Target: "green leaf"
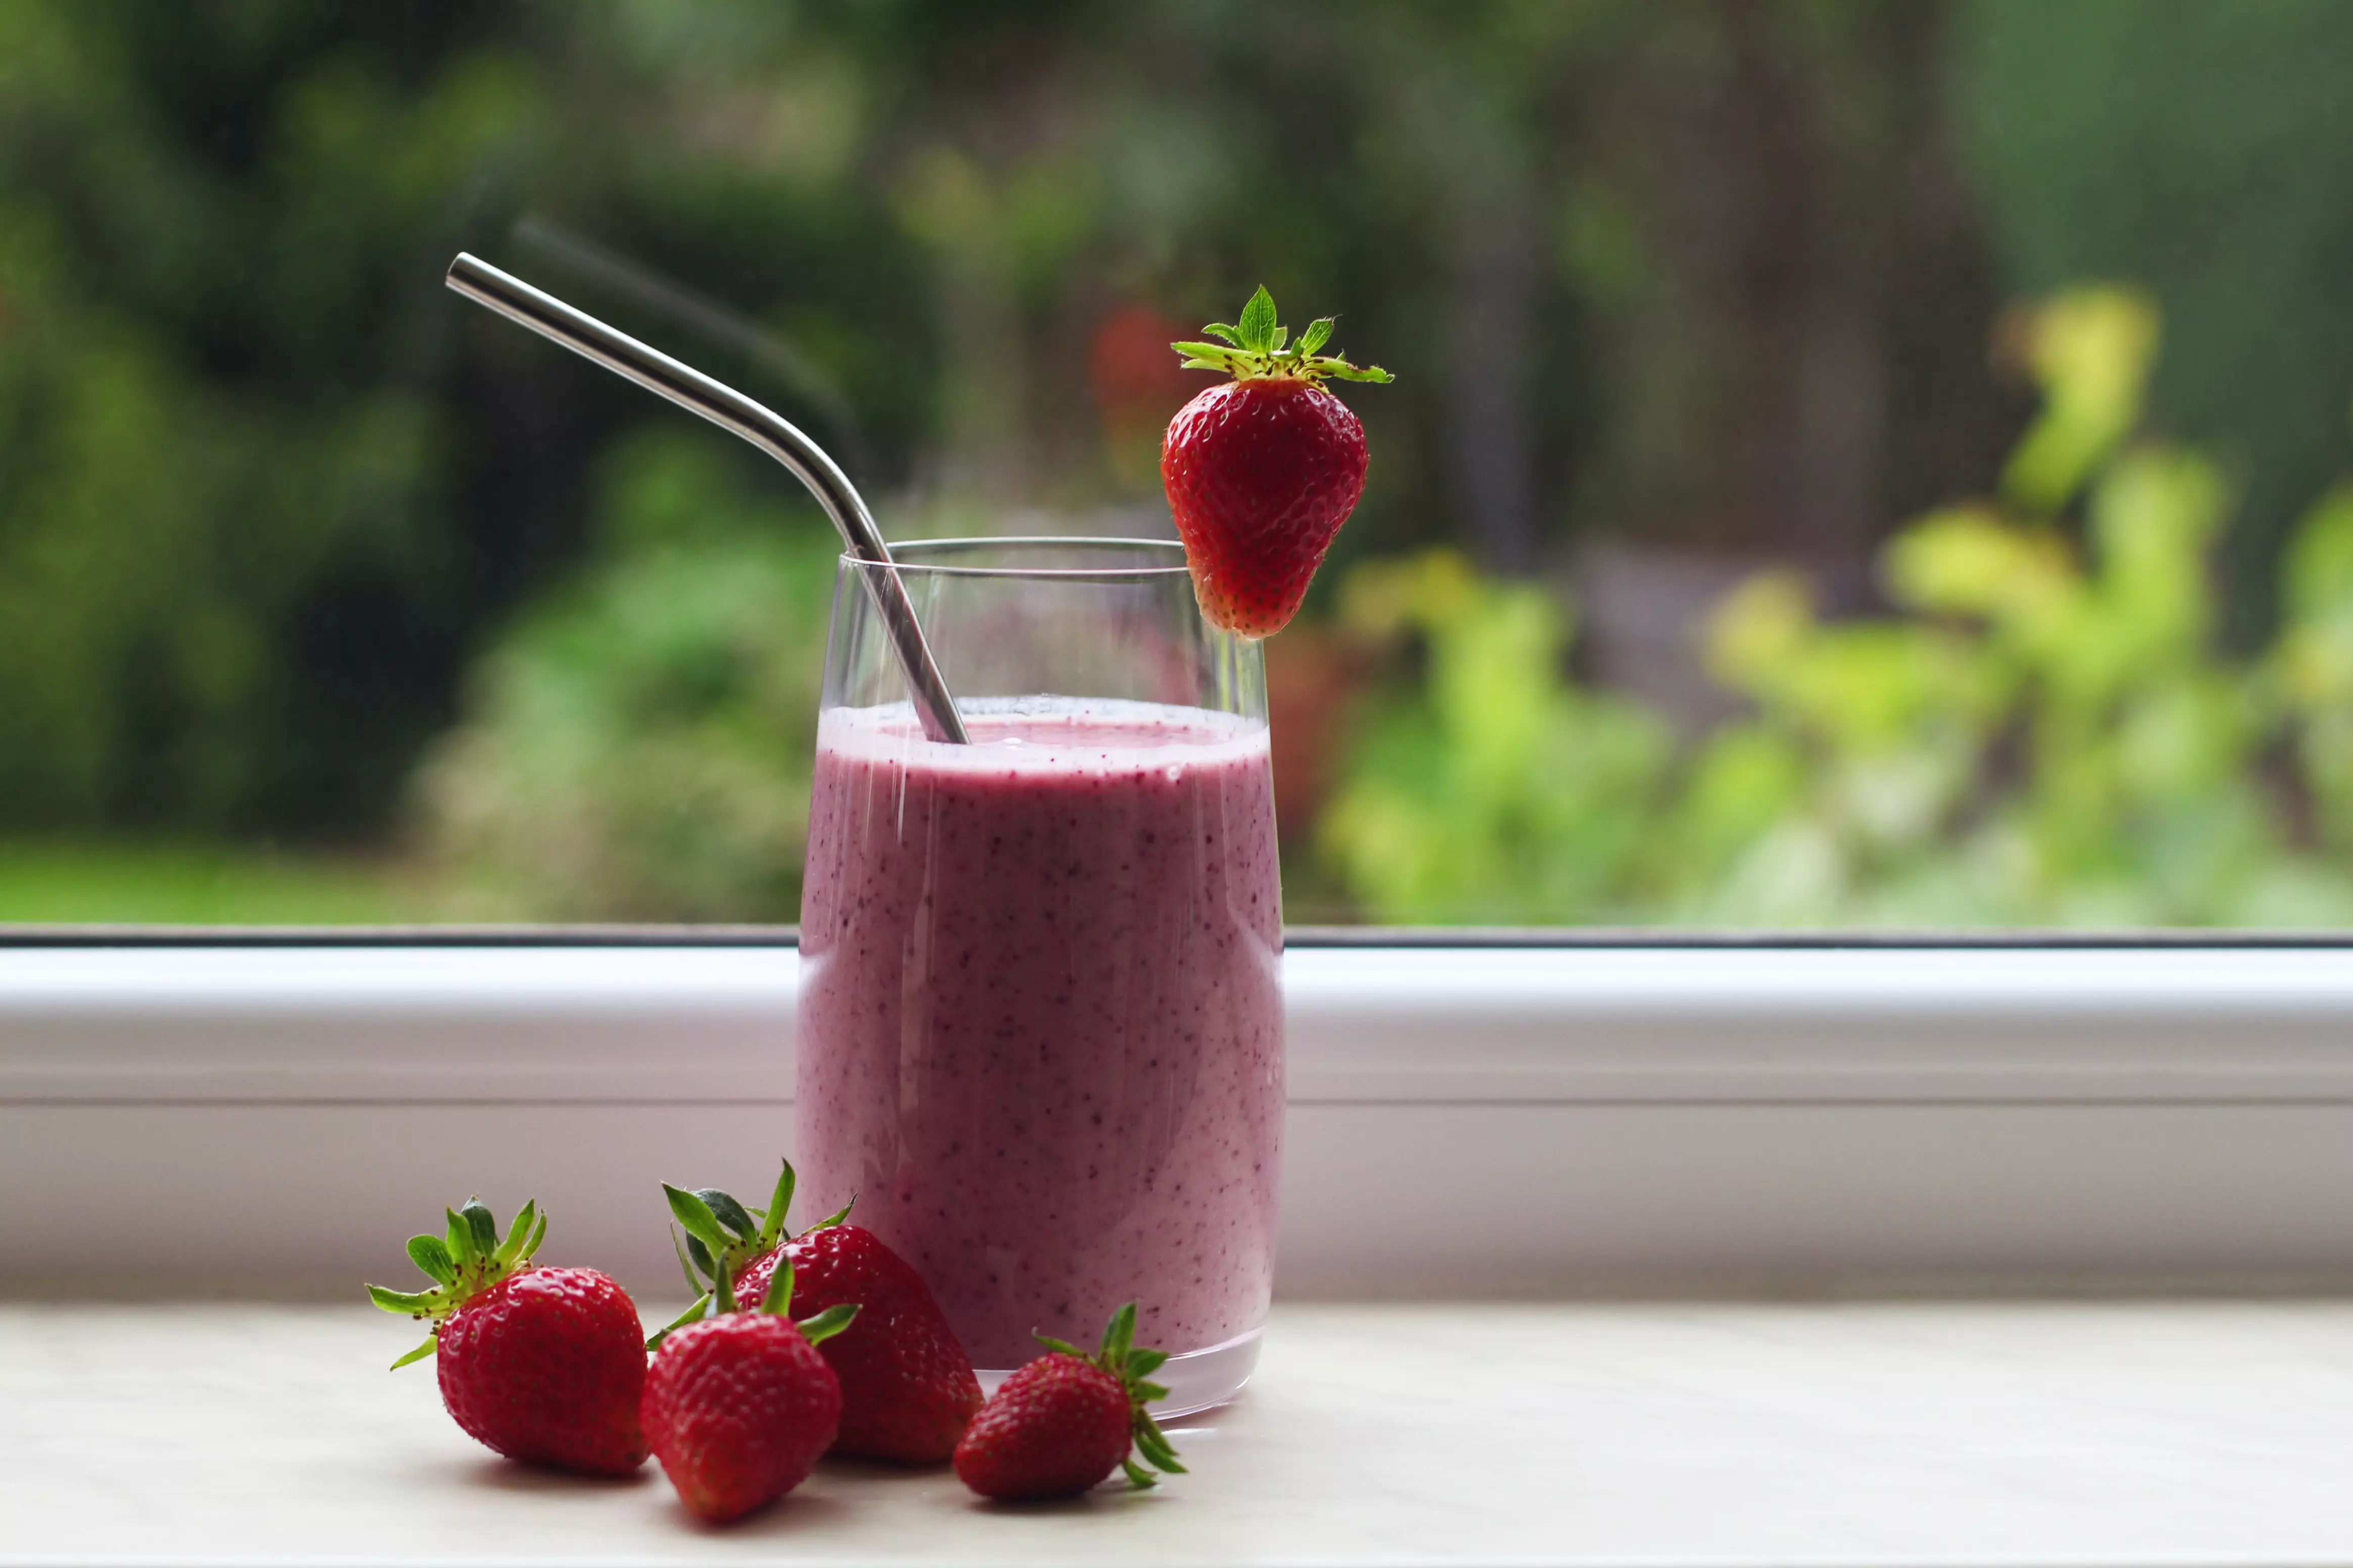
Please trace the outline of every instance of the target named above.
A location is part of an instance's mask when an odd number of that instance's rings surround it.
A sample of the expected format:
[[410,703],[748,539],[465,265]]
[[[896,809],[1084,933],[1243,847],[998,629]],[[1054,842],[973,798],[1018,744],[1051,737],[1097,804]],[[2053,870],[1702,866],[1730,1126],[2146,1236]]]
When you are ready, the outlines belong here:
[[1269,351],[1281,353],[1288,338],[1288,330],[1278,325],[1273,331]]
[[1136,1465],[1132,1458],[1123,1458],[1122,1465],[1125,1474],[1132,1486],[1139,1489],[1152,1489],[1157,1485],[1157,1480],[1150,1472]]
[[788,1312],[794,1288],[795,1271],[790,1257],[780,1255],[772,1272],[763,1300],[758,1305],[758,1310],[776,1315],[783,1315]]
[[1115,1310],[1106,1326],[1100,1352],[1100,1359],[1104,1366],[1115,1372],[1124,1367],[1128,1352],[1132,1348],[1138,1303],[1130,1301]]
[[1238,333],[1241,347],[1253,352],[1268,352],[1273,343],[1277,324],[1276,308],[1268,290],[1261,284],[1252,295],[1241,312],[1238,324]]
[[663,1190],[674,1216],[689,1235],[703,1243],[714,1257],[724,1255],[730,1245],[728,1236],[706,1201],[699,1194],[682,1190],[664,1183]]
[[1033,1331],[1033,1337],[1053,1352],[1084,1358],[1085,1353],[1070,1342]]
[[702,1279],[715,1279],[721,1271],[710,1250],[700,1238],[690,1236],[686,1241],[687,1252],[694,1266],[700,1269]]
[[689,1258],[682,1234],[674,1224],[669,1228],[673,1241],[674,1251],[681,1267],[682,1273],[691,1293],[701,1294],[707,1289],[702,1276],[697,1273],[694,1264]]
[[1168,1447],[1165,1439],[1155,1442],[1148,1440],[1139,1434],[1135,1441],[1135,1450],[1156,1468],[1172,1473],[1187,1473],[1184,1466]]
[[389,1370],[396,1371],[434,1354],[438,1348],[438,1337],[429,1335],[423,1342],[391,1363]]
[[454,1211],[445,1208],[447,1245],[457,1268],[462,1270],[479,1261],[480,1257],[470,1225]]
[[1168,1352],[1155,1349],[1146,1348],[1133,1350],[1126,1358],[1125,1370],[1131,1378],[1143,1378],[1156,1370],[1168,1360]]
[[859,1313],[860,1308],[857,1304],[839,1303],[799,1321],[797,1325],[809,1342],[815,1344],[835,1336],[848,1328]]
[[1221,365],[1230,363],[1237,356],[1237,351],[1219,344],[1198,342],[1180,342],[1169,345],[1176,351],[1196,359],[1207,359]]
[[526,1263],[532,1259],[543,1243],[548,1230],[548,1216],[544,1211],[540,1211],[530,1239],[519,1251],[517,1261]]
[[646,1341],[646,1347],[649,1352],[658,1349],[661,1343],[671,1332],[707,1315],[712,1292],[704,1291],[696,1297],[691,1305],[682,1313],[658,1331]]
[[494,1261],[503,1268],[511,1267],[520,1259],[532,1244],[533,1232],[539,1218],[535,1199],[528,1200],[517,1215],[512,1229],[494,1255]]
[[[1240,337],[1237,328],[1229,324],[1211,323],[1201,329],[1206,335],[1217,338],[1228,345],[1240,346]],[[1174,344],[1173,347],[1183,348],[1184,344]]]
[[410,1316],[431,1312],[442,1304],[438,1292],[401,1292],[370,1283],[365,1288],[372,1301],[385,1310]]
[[783,1161],[780,1175],[775,1188],[757,1238],[759,1248],[765,1252],[777,1244],[786,1233],[786,1216],[795,1191],[797,1177],[790,1161]]
[[1136,1414],[1134,1428],[1134,1438],[1137,1448],[1158,1468],[1175,1473],[1187,1473],[1164,1432],[1148,1414],[1139,1410]]
[[731,1194],[717,1189],[698,1189],[694,1194],[702,1199],[720,1223],[739,1240],[751,1241],[759,1234],[759,1225],[739,1201]]
[[410,1238],[406,1245],[407,1255],[418,1268],[445,1287],[453,1283],[457,1275],[455,1261],[442,1238],[429,1235],[419,1235]]
[[837,1212],[818,1222],[800,1234],[806,1235],[809,1232],[842,1224],[847,1219],[856,1201],[856,1194]]
[[1336,317],[1316,318],[1301,335],[1295,351],[1303,358],[1314,355],[1329,339],[1336,324]]
[[1131,1384],[1132,1391],[1139,1399],[1147,1404],[1166,1398],[1170,1391],[1166,1386],[1150,1381],[1137,1381]]
[[500,1243],[499,1226],[491,1211],[476,1197],[470,1197],[459,1212],[459,1216],[470,1229],[475,1251],[484,1258],[495,1256]]
[[1358,367],[1338,360],[1329,360],[1320,363],[1318,367],[1321,373],[1338,379],[1354,382],[1388,384],[1394,380],[1393,374],[1377,366]]

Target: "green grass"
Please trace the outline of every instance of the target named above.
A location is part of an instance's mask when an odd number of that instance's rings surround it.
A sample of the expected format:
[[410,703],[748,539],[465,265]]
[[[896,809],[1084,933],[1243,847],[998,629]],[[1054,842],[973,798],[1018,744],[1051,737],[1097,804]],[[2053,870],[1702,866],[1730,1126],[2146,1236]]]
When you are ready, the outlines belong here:
[[0,844],[0,925],[35,923],[272,924],[356,924],[411,921],[432,918],[428,890],[412,873],[365,859],[206,845],[128,843]]

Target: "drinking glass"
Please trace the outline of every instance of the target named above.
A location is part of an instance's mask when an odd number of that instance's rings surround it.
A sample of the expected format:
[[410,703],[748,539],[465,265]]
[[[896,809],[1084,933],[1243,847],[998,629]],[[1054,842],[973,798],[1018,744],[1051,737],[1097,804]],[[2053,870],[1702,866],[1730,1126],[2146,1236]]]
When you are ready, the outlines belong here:
[[1092,1347],[1117,1305],[1139,1302],[1136,1342],[1169,1352],[1161,1413],[1176,1415],[1231,1398],[1253,1369],[1271,1287],[1284,1092],[1279,873],[1261,648],[1202,619],[1178,544],[1149,541],[995,538],[894,546],[900,574],[971,738],[963,747],[923,738],[859,559],[840,559],[819,724],[802,911],[797,1141],[804,1186],[822,1212],[855,1198],[855,1215],[924,1276],[987,1383],[1041,1353],[1036,1331]]

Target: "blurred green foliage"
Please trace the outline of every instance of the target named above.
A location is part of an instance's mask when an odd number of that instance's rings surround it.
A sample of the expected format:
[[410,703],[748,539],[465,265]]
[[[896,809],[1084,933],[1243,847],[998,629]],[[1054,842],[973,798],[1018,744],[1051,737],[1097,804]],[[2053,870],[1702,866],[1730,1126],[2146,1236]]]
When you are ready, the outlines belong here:
[[1760,574],[1721,605],[1707,632],[1710,668],[1751,710],[1681,756],[1652,721],[1564,674],[1568,623],[1536,589],[1482,581],[1451,552],[1357,569],[1343,599],[1350,624],[1376,639],[1410,628],[1425,644],[1419,680],[1377,702],[1322,829],[1322,849],[1373,918],[1388,921],[1815,925],[2344,925],[2353,914],[2353,487],[2333,490],[2306,515],[2285,561],[2283,632],[2261,658],[2235,658],[2220,648],[2211,556],[2231,501],[2222,473],[2196,451],[2136,435],[2158,331],[2153,304],[2126,289],[2065,293],[2013,323],[2044,401],[1989,499],[1940,509],[1901,530],[1881,556],[1885,590],[1905,619],[1824,623],[1794,574]]
[[2345,91],[2345,62],[2353,47],[2353,9],[2333,0],[2137,0],[2130,4],[2052,4],[2047,0],[1976,0],[1957,13],[1952,51],[1957,127],[1976,171],[1985,219],[2015,291],[2042,295],[2084,278],[2128,278],[2166,302],[2168,350],[2150,391],[2153,415],[2164,427],[2219,456],[2239,479],[2240,506],[2217,551],[2234,647],[2252,647],[2272,625],[2275,560],[2299,510],[2339,468],[2344,408],[2353,398],[2353,307],[2342,284],[2353,264],[2353,96]]
[[[1363,411],[1377,461],[1314,609],[1426,649],[1428,677],[1372,719],[1325,842],[1363,910],[1468,919],[2306,919],[2343,907],[2326,859],[2353,845],[2353,594],[2341,497],[2283,544],[2285,521],[2333,469],[2353,361],[2344,9],[2319,0],[2108,6],[1960,0],[1910,5],[1282,0],[630,0],[339,7],[274,0],[0,0],[0,837],[14,842],[244,842],[259,888],[284,842],[424,858],[458,913],[646,919],[790,916],[828,546],[776,476],[676,429],[639,395],[446,295],[440,270],[461,247],[535,278],[809,423],[850,462],[892,528],[1043,512],[1125,529],[1155,502],[1148,437],[1187,389],[1127,352],[1229,310],[1252,283],[1344,315],[1349,344],[1401,372]],[[1894,518],[1979,483],[2025,413],[1983,375],[1980,325],[2009,287],[2124,276],[2174,311],[2172,348],[2153,372],[2154,316],[2129,293],[2083,297],[2021,337],[2046,399],[1989,501],[1924,521],[1884,556],[1902,623],[1823,623],[1793,580],[1759,583],[1723,613],[1715,667],[1754,712],[1694,750],[1630,704],[1552,674],[1577,627],[1533,577],[1598,536],[1860,562]]]
[[838,545],[821,514],[723,436],[664,424],[620,444],[602,466],[594,555],[579,580],[538,605],[474,670],[463,721],[436,744],[418,776],[423,832],[451,895],[446,915],[585,921],[776,921],[797,910],[818,689]]
[[0,921],[42,924],[98,923],[239,925],[396,924],[432,919],[440,896],[412,867],[375,860],[197,842],[132,839],[100,842],[51,842],[0,846]]

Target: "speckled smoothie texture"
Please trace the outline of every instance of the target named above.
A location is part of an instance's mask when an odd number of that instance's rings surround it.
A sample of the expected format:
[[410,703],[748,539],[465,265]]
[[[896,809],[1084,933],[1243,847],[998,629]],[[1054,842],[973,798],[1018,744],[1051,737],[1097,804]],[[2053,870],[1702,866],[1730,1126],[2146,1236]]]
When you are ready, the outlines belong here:
[[832,709],[819,724],[803,910],[797,1116],[806,1213],[825,1213],[857,1195],[856,1217],[905,1256],[929,1282],[977,1366],[1009,1369],[1039,1354],[1033,1329],[1091,1345],[1119,1302],[1142,1301],[1138,1342],[1181,1354],[1258,1330],[1271,1293],[1283,1089],[1279,872],[1265,726],[1191,708],[1039,702],[972,717],[966,748],[923,742],[902,709]]

